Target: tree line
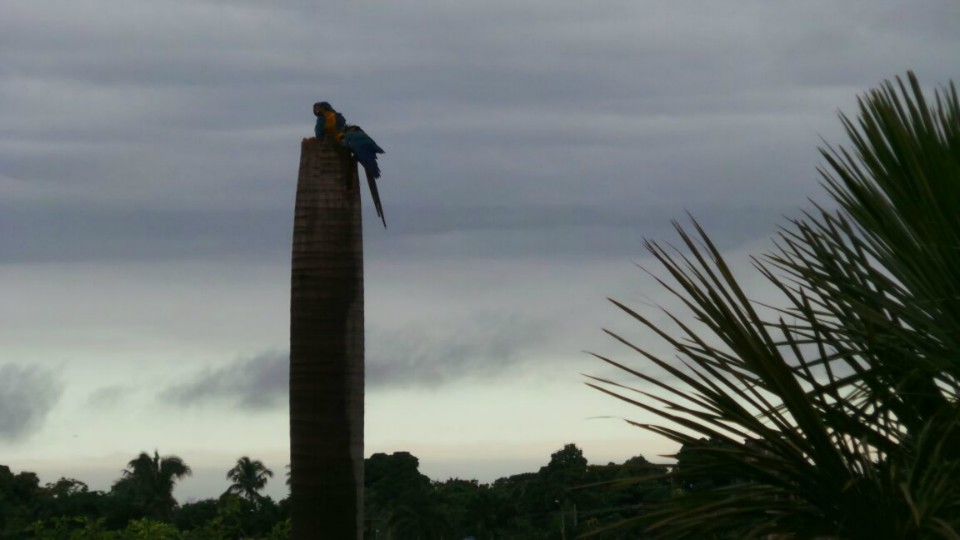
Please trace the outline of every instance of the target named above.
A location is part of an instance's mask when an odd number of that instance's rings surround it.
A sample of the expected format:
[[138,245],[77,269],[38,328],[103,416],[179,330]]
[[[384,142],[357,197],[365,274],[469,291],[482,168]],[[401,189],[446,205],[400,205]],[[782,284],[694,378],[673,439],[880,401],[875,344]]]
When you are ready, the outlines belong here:
[[14,474],[8,466],[0,465],[0,539],[84,540],[171,539],[285,538],[286,505],[260,493],[274,473],[258,460],[241,457],[225,476],[232,483],[219,498],[179,504],[172,494],[178,481],[192,474],[191,468],[177,455],[160,456],[156,450],[153,455],[143,452],[129,462],[108,491],[90,490],[87,484],[75,478],[63,478],[41,486],[37,474],[25,471]]
[[[465,538],[515,540],[572,538],[625,520],[647,506],[698,486],[688,482],[682,485],[671,476],[688,462],[689,451],[681,450],[679,468],[653,463],[639,455],[621,463],[589,464],[581,449],[569,443],[551,455],[549,462],[537,471],[509,476],[487,483],[461,478],[433,481],[419,471],[419,459],[408,452],[376,453],[365,460],[365,538],[380,540],[461,540]],[[173,496],[175,484],[191,474],[190,466],[178,456],[143,453],[130,461],[108,491],[91,490],[83,481],[66,477],[42,486],[35,472],[14,472],[0,464],[0,538],[14,540],[40,539],[47,540],[213,540],[252,539],[277,540],[289,538],[290,496],[277,501],[261,492],[275,474],[260,461],[244,456],[225,474],[231,485],[218,497],[179,504]],[[718,478],[707,481],[721,483],[728,479]]]

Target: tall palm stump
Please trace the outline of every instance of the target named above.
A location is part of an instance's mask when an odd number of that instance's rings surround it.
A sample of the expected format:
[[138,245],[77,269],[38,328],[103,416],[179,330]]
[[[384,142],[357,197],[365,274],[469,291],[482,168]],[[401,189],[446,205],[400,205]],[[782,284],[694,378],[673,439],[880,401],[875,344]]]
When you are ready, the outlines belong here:
[[290,371],[291,494],[292,510],[292,536],[293,540],[314,539],[346,540],[362,538],[363,508],[364,333],[363,260],[359,186],[356,166],[345,150],[336,145],[311,138],[303,140],[296,198],[292,254]]

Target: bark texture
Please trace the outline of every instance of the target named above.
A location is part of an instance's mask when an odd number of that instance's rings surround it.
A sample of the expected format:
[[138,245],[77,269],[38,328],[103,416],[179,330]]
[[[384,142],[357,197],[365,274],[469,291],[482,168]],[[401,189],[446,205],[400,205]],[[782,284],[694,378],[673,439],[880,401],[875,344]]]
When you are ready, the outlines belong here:
[[294,540],[317,539],[343,540],[362,539],[363,509],[364,332],[363,261],[359,186],[356,166],[345,151],[337,146],[312,138],[303,140],[296,198],[292,254],[290,371],[291,496],[292,508],[292,536]]

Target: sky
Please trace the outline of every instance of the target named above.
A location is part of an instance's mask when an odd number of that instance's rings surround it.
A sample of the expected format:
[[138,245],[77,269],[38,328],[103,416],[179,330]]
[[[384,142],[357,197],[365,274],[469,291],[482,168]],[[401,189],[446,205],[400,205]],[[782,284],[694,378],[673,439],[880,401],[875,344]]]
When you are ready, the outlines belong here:
[[380,190],[389,229],[381,228],[367,194],[363,194],[367,349],[366,453],[410,451],[430,478],[494,478],[536,470],[566,443],[575,442],[593,464],[640,455],[659,462],[677,447],[624,422],[644,415],[587,387],[583,374],[613,375],[587,352],[610,355],[645,370],[645,363],[602,332],[607,327],[645,344],[650,337],[606,300],[613,297],[664,320],[654,306],[673,301],[638,265],[654,269],[642,240],[677,241],[670,220],[701,222],[759,300],[770,291],[749,268],[749,255],[768,251],[778,226],[824,198],[817,171],[820,146],[845,142],[837,111],[856,114],[856,96],[912,69],[928,89],[955,79],[960,42],[960,3],[944,0],[759,1],[533,0],[350,2],[211,0],[5,0],[0,26],[0,464],[37,472],[44,483],[68,475],[105,490],[140,451],[179,455],[195,470],[175,491],[181,501],[217,496],[228,486],[224,474],[241,455],[263,460],[278,475],[266,492],[282,498],[284,466],[288,463],[287,364],[291,233],[300,141],[313,133],[312,103],[325,99],[384,147]]

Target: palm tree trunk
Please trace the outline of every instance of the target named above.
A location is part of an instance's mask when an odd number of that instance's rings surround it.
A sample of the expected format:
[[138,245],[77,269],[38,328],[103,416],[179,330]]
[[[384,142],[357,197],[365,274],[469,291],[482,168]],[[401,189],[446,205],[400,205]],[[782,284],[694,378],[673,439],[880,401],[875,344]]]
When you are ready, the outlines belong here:
[[361,539],[363,518],[364,320],[363,309],[363,262],[359,188],[356,166],[347,153],[334,144],[311,139],[303,139],[296,199],[292,257],[290,372],[291,494],[293,539]]

